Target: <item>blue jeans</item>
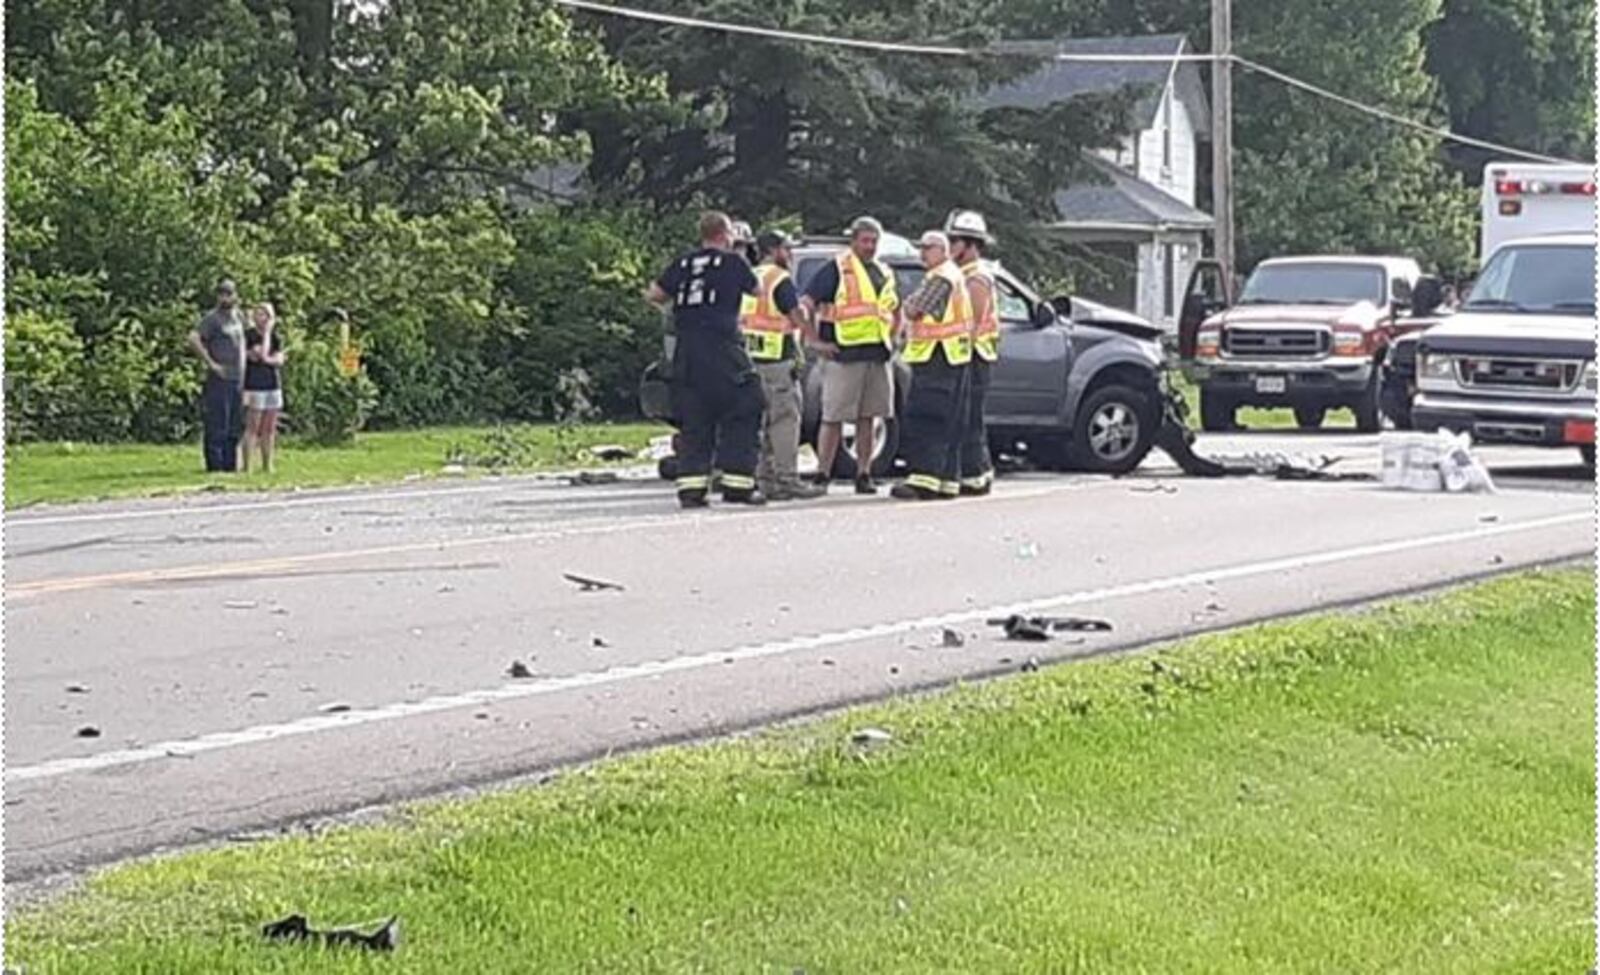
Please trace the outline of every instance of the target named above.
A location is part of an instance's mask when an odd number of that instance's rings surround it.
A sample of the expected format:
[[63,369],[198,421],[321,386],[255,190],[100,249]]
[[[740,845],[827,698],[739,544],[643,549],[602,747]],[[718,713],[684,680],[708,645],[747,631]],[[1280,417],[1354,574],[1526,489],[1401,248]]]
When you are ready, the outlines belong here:
[[221,378],[212,374],[206,378],[202,399],[204,438],[203,445],[205,468],[208,472],[231,472],[237,469],[237,454],[243,418],[241,385],[239,381]]

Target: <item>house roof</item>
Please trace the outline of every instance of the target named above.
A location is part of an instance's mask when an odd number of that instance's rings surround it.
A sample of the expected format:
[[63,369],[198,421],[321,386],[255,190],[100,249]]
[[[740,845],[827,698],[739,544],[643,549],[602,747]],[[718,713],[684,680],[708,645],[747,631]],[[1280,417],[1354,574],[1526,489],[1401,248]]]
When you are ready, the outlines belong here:
[[1096,155],[1085,153],[1086,161],[1104,177],[1104,181],[1077,183],[1057,193],[1054,200],[1061,217],[1054,225],[1062,229],[1099,230],[1210,230],[1214,226],[1212,217]]
[[1169,78],[1179,99],[1183,100],[1198,135],[1209,134],[1209,108],[1195,62],[1179,61],[1174,56],[1188,52],[1187,38],[1182,33],[1123,37],[1067,38],[1053,40],[1000,42],[993,46],[1001,52],[1044,57],[1056,54],[1088,54],[1173,55],[1172,61],[1101,62],[1045,61],[1037,70],[1013,82],[993,88],[980,99],[983,107],[1039,108],[1080,95],[1095,93],[1112,94],[1131,87],[1140,93],[1129,118],[1140,131],[1153,126]]

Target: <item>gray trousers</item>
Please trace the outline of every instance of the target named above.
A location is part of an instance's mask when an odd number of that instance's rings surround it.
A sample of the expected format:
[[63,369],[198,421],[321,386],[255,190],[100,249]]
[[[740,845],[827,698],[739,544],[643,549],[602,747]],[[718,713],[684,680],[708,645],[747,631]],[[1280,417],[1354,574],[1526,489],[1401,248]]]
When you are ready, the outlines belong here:
[[757,470],[757,481],[764,486],[795,482],[798,477],[797,465],[801,423],[802,396],[793,361],[757,362],[756,367],[767,403],[762,422],[761,454]]

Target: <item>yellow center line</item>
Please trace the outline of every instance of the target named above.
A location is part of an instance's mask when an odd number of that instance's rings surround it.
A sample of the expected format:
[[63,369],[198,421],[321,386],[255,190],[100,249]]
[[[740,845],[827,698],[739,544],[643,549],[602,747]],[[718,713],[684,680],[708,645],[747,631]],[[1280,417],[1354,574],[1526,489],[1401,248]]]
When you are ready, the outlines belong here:
[[[54,594],[127,585],[210,579],[288,571],[311,564],[465,548],[513,544],[570,537],[612,534],[639,529],[656,528],[698,527],[712,520],[723,521],[718,515],[663,514],[601,524],[581,524],[570,527],[484,537],[417,542],[242,561],[205,563],[171,567],[60,577],[7,584],[5,598]],[[873,504],[869,502],[838,505],[860,511],[872,508],[875,517],[915,514],[924,517],[931,513],[925,504]],[[1069,489],[1072,485],[1054,485],[990,496],[986,503],[1027,500]],[[764,512],[764,517],[815,517],[816,512],[798,508],[785,512]],[[934,507],[939,511],[950,510],[945,503]]]

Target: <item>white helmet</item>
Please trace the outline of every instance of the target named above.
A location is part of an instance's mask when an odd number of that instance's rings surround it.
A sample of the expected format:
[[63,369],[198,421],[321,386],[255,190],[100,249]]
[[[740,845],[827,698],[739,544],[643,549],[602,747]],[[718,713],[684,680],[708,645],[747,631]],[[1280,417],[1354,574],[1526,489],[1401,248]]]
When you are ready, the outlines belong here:
[[945,233],[953,237],[963,237],[974,238],[985,243],[992,243],[993,239],[989,233],[986,221],[982,214],[976,211],[959,209],[951,212],[944,227]]
[[732,223],[730,237],[737,244],[753,243],[755,238],[750,223],[740,220]]

